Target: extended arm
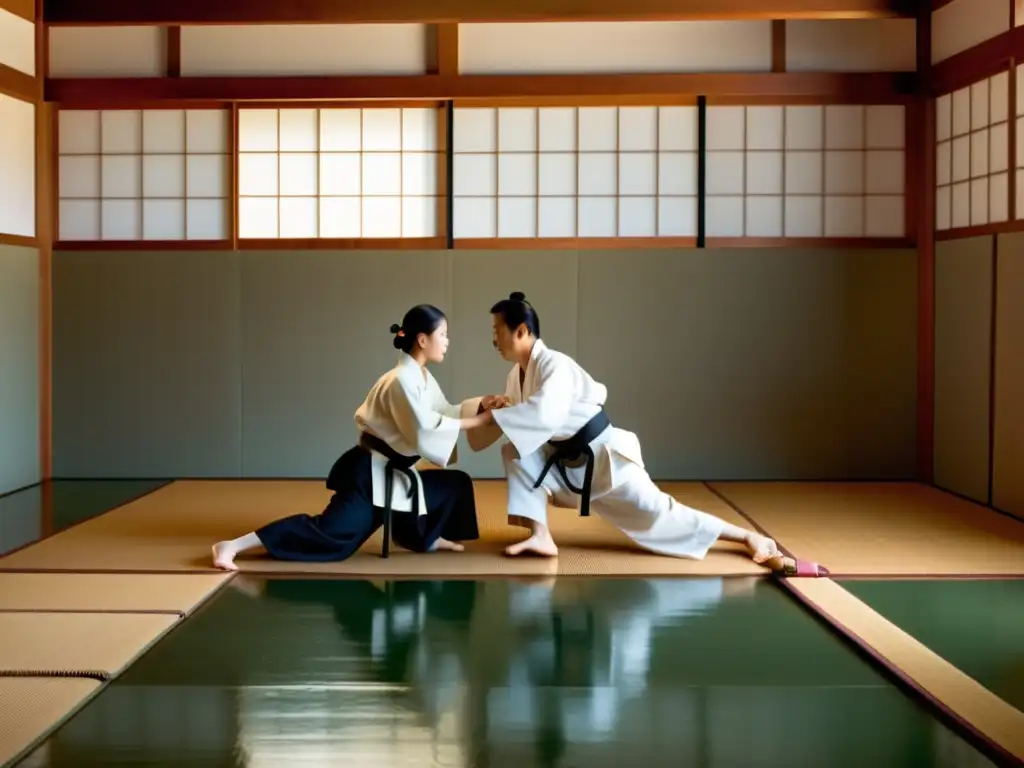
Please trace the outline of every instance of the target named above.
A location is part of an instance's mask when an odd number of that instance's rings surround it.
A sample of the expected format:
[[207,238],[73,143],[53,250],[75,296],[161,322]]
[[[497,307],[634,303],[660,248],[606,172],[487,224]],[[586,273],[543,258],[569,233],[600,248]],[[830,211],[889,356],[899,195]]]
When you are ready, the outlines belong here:
[[494,420],[522,457],[534,453],[546,442],[554,437],[568,419],[574,398],[574,382],[571,369],[556,359],[545,361],[538,371],[539,385],[532,395],[522,402],[494,412]]

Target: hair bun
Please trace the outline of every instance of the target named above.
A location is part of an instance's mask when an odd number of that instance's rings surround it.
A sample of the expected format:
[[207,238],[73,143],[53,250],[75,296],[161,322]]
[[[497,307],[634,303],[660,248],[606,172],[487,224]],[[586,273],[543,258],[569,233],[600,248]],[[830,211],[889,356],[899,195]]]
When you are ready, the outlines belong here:
[[393,334],[397,334],[401,329],[400,325],[396,324],[392,324],[390,328],[390,332]]
[[525,302],[525,294],[521,292],[514,292],[509,295],[510,300],[515,301]]

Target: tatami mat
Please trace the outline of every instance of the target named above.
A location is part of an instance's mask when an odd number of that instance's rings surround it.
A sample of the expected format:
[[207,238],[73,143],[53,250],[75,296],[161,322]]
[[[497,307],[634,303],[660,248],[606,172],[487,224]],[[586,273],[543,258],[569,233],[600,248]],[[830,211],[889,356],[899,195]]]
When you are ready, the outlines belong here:
[[991,575],[996,576],[1024,575],[1024,524],[981,506],[924,485],[912,483],[799,483],[795,482],[715,483],[709,485],[749,516],[781,544],[800,557],[816,561],[830,569],[832,575],[927,576]]
[[185,616],[232,576],[228,574],[189,574],[185,575],[129,574],[11,573],[0,573],[0,611],[64,611],[175,612]]
[[[0,570],[189,572],[212,569],[210,546],[219,540],[237,537],[281,516],[302,512],[318,513],[331,495],[320,481],[180,481],[0,560]],[[529,557],[509,558],[501,554],[504,547],[526,535],[525,529],[508,526],[505,482],[483,481],[475,484],[482,539],[468,544],[466,552],[420,555],[393,548],[390,559],[380,558],[381,531],[371,538],[358,555],[342,563],[285,563],[262,556],[238,558],[240,568],[249,572],[394,576],[615,575],[746,575],[767,573],[752,562],[739,545],[720,543],[703,562],[658,556],[644,552],[596,515],[581,519],[574,510],[551,509],[551,526],[561,551],[557,559]],[[743,518],[700,483],[664,484],[665,488],[685,503],[745,526]]]
[[157,614],[41,613],[0,612],[0,675],[32,673],[63,674],[101,674],[105,677],[114,677],[181,619],[177,615]]
[[910,636],[830,579],[788,579],[787,586],[803,600],[870,652],[892,667],[908,682],[984,739],[994,743],[1009,756],[1024,761],[1024,713],[1016,709]]
[[101,687],[101,683],[87,679],[57,678],[0,678],[0,765],[5,765],[31,746],[41,737],[61,724]]

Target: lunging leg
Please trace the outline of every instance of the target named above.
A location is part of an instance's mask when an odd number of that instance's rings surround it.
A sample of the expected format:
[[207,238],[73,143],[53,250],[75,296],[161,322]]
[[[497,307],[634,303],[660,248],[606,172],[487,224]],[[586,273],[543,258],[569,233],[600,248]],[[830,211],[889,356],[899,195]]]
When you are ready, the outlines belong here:
[[[530,528],[531,535],[526,539],[506,548],[506,554],[513,556],[528,553],[548,557],[557,557],[558,550],[547,524],[548,493],[543,486],[534,490],[533,485],[543,467],[540,454],[534,454],[522,460],[513,446],[508,443],[502,446],[502,455],[508,486],[508,512],[510,522]],[[550,474],[545,480],[545,486],[549,480]]]

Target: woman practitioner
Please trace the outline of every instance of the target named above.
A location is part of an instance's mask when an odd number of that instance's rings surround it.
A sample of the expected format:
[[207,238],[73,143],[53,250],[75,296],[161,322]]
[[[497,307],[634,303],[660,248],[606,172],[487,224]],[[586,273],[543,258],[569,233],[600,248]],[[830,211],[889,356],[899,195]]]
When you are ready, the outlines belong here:
[[400,326],[393,325],[394,347],[402,351],[397,365],[378,379],[354,415],[360,436],[357,444],[336,460],[325,483],[334,494],[320,515],[297,514],[285,517],[232,541],[223,541],[213,546],[213,565],[223,570],[237,570],[234,560],[239,553],[262,546],[273,559],[303,561],[341,561],[351,557],[383,523],[385,527],[384,557],[388,553],[390,509],[395,543],[414,552],[464,549],[458,542],[479,538],[472,480],[464,471],[450,470],[417,471],[414,466],[422,457],[440,468],[454,462],[459,432],[493,423],[493,412],[479,407],[480,398],[455,406],[449,404],[426,364],[442,362],[448,346],[446,315],[432,305],[420,305],[408,310]]

